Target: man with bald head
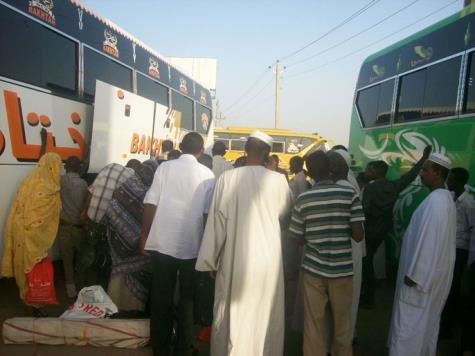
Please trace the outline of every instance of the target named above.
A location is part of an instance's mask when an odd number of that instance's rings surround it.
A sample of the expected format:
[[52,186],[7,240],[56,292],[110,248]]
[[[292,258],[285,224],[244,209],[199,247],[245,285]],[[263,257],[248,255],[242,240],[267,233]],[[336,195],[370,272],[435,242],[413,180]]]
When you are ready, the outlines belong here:
[[456,210],[452,195],[445,187],[445,181],[449,172],[451,160],[439,153],[434,153],[424,162],[420,175],[422,183],[429,189],[430,193],[414,212],[409,225],[403,238],[402,243],[393,311],[388,345],[390,349],[390,356],[425,355],[436,355],[440,316],[450,289],[454,267],[456,242]]
[[264,167],[272,146],[272,138],[264,133],[257,131],[249,136],[245,146],[247,158],[246,166],[226,171],[218,178],[196,266],[198,271],[209,271],[216,277],[214,313],[211,344],[211,355],[264,355],[271,356],[283,354],[284,327],[284,287],[280,223],[284,222],[290,209],[292,198],[285,176]]

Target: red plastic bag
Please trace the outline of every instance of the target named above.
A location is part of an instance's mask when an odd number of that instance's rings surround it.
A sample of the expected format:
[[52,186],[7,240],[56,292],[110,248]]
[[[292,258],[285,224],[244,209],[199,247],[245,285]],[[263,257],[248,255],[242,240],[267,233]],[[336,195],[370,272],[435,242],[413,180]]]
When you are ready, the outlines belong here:
[[31,272],[27,274],[28,285],[29,289],[25,297],[24,302],[27,304],[58,304],[56,297],[54,282],[54,269],[50,257],[47,257],[35,265]]

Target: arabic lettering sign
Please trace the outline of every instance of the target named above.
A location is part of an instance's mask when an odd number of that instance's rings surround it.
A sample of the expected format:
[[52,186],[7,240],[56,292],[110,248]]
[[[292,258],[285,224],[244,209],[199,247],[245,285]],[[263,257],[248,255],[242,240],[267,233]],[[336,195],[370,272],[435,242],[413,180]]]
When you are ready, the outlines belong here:
[[82,160],[87,155],[88,132],[92,110],[88,105],[0,81],[0,163],[7,163],[32,162],[38,159],[40,151],[40,132],[43,127],[48,131],[46,151],[58,153],[64,161],[71,156],[76,156]]

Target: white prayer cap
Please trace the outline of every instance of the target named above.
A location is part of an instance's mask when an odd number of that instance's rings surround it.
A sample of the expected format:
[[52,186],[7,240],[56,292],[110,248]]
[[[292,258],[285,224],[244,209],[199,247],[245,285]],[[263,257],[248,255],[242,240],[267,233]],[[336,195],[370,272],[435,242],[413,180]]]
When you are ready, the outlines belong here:
[[272,148],[272,145],[273,141],[272,137],[261,131],[257,131],[259,130],[255,131],[248,137],[253,138],[255,138],[263,142]]
[[348,167],[351,167],[352,159],[351,155],[346,151],[342,149],[331,150],[340,155],[345,161]]
[[452,163],[450,159],[444,155],[440,153],[433,153],[429,156],[428,160],[429,160],[439,165],[448,169],[451,169],[451,165]]

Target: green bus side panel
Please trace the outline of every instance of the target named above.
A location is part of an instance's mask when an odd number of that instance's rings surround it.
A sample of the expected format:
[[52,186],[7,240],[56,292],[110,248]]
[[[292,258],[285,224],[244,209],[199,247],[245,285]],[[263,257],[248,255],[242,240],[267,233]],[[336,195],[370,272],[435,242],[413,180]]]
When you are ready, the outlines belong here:
[[[475,117],[457,118],[450,120],[433,121],[379,128],[362,129],[354,105],[353,106],[349,149],[354,157],[353,169],[356,173],[363,171],[369,161],[384,160],[389,166],[388,179],[395,179],[409,170],[416,161],[421,157],[424,147],[429,144],[433,146],[433,151],[445,154],[452,160],[452,167],[463,167],[470,171],[470,179],[466,188],[475,197]],[[386,243],[387,263],[397,266],[401,239],[414,211],[429,192],[421,183],[419,177],[401,193],[394,209],[394,228],[390,238]]]

